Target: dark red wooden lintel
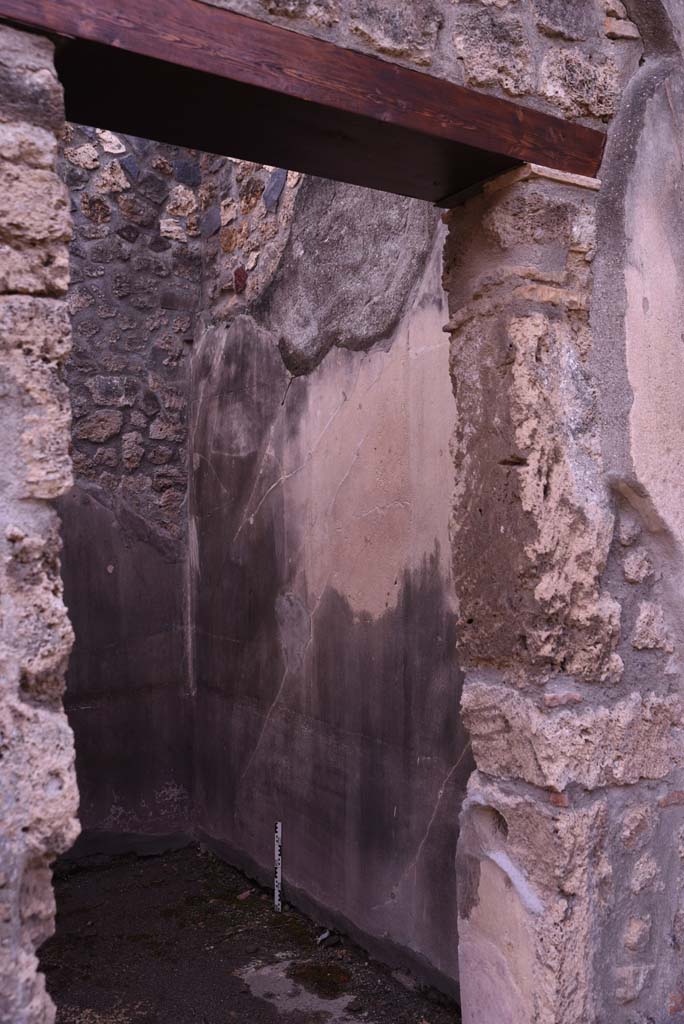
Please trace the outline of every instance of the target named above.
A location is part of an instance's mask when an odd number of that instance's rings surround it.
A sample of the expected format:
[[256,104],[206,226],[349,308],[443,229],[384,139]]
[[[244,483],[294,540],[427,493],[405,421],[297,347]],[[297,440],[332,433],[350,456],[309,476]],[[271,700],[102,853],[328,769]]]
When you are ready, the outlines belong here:
[[67,118],[80,123],[308,173],[439,203],[525,161],[592,178],[598,174],[605,141],[603,133],[364,54],[193,0],[110,0],[0,0],[0,17],[48,33],[58,38],[57,65],[64,86]]

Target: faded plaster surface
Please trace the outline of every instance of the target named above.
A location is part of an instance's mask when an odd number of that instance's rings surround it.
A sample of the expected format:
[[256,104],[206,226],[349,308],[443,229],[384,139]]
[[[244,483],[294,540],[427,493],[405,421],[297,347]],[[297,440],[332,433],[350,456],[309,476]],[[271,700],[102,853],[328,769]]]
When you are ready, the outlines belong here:
[[[273,820],[283,821],[287,887],[335,922],[339,921],[452,988],[456,974],[456,908],[439,894],[453,883],[457,807],[470,766],[458,713],[460,676],[455,656],[447,510],[454,483],[448,440],[454,421],[439,257],[442,241],[432,216],[432,244],[425,255],[425,207],[336,185],[334,206],[329,203],[330,183],[308,181],[293,208],[293,226],[271,289],[227,321],[210,324],[194,349],[193,484],[191,528],[195,542],[196,819],[207,840],[265,876],[271,869]],[[355,332],[368,351],[333,348],[311,372],[291,378],[279,351],[280,334],[298,313],[298,291],[286,294],[287,273],[310,282],[314,295],[333,287],[325,261],[316,266],[319,237],[340,240],[347,234],[360,240],[358,274],[390,279],[398,244],[420,270],[416,281],[384,296],[389,333],[379,345],[357,310],[358,295],[343,314],[335,294],[314,309],[305,335],[289,334],[304,354],[320,345],[337,317],[340,331]],[[303,269],[291,267],[297,240],[309,236]]]
[[0,473],[0,506],[3,548],[0,563],[0,659],[2,683],[0,712],[0,1020],[5,1024],[48,1024],[55,1016],[34,952],[55,927],[50,865],[74,840],[79,832],[72,734],[62,710],[64,675],[73,637],[61,594],[59,522],[50,502],[71,486],[68,394],[63,381],[63,365],[70,348],[70,325],[64,296],[68,279],[67,244],[71,231],[67,193],[56,172],[57,140],[62,121],[62,96],[53,65],[53,46],[46,40],[0,25],[0,138],[2,142],[0,220],[0,402],[3,432],[3,458]]

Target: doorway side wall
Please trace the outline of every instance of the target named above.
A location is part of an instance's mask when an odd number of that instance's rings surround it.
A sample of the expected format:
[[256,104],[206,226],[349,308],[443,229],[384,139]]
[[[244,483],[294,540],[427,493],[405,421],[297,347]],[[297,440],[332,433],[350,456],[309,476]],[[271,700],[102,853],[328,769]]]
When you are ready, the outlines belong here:
[[[451,214],[446,279],[451,308],[452,367],[458,422],[454,443],[459,478],[452,527],[456,590],[460,600],[459,647],[466,674],[462,706],[477,765],[463,810],[459,843],[459,951],[465,1024],[584,1021],[632,1024],[680,1019],[682,1001],[682,813],[681,514],[682,132],[682,64],[672,24],[660,4],[629,4],[644,43],[644,59],[624,89],[612,122],[600,193],[536,177],[496,189]],[[466,553],[478,547],[491,555],[486,570]]]
[[71,226],[67,191],[56,172],[57,138],[63,127],[62,92],[54,70],[52,43],[2,25],[0,31],[0,376],[3,443],[0,470],[1,559],[0,564],[0,880],[0,1020],[5,1024],[45,1024],[55,1016],[34,951],[53,930],[54,903],[50,865],[56,856],[70,847],[79,833],[72,734],[62,709],[64,676],[73,636],[62,598],[59,523],[52,503],[71,486],[69,397],[63,381],[63,364],[70,348],[70,323],[65,298],[68,281],[68,244]]

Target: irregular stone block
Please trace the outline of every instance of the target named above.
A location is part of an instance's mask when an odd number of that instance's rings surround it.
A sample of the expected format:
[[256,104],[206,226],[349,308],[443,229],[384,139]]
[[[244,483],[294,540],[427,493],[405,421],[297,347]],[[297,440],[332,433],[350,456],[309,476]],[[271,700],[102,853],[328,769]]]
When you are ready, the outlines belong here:
[[498,1024],[503,1021],[521,1024],[595,1020],[597,984],[592,957],[586,955],[603,915],[611,869],[606,859],[607,811],[604,799],[591,800],[581,808],[557,809],[526,791],[489,781],[477,771],[471,778],[461,814],[457,859],[459,922],[459,968],[464,1024]]
[[[303,18],[314,24],[328,27],[334,25],[339,19],[336,0],[260,0],[261,6],[272,15],[289,18]],[[225,3],[219,0],[219,6],[225,6]]]
[[87,170],[99,167],[99,153],[97,147],[91,143],[87,143],[82,145],[74,147],[67,147],[64,151],[65,158],[73,165]]
[[626,581],[634,584],[638,584],[643,582],[651,576],[653,572],[653,567],[647,552],[644,548],[637,548],[626,555],[623,565],[623,573]]
[[123,414],[117,410],[99,410],[92,413],[77,423],[74,430],[74,436],[78,439],[101,443],[110,439],[115,436],[121,431],[123,424]]
[[194,192],[186,186],[182,185],[177,185],[172,189],[167,202],[166,211],[168,215],[183,217],[188,215],[197,209],[197,200]]
[[623,939],[625,948],[633,952],[637,952],[643,950],[648,944],[650,938],[652,922],[649,914],[644,917],[631,917],[628,922],[625,931]]
[[542,32],[552,36],[559,36],[568,40],[579,41],[585,39],[592,29],[596,29],[597,19],[595,0],[573,0],[572,4],[564,0],[534,0],[534,9],[538,25]]
[[126,147],[121,138],[108,130],[96,129],[96,135],[100,144],[105,152],[110,154],[119,155],[126,152]]
[[86,380],[85,385],[91,393],[93,401],[96,405],[127,407],[134,404],[139,391],[139,382],[136,378],[128,376],[113,376],[95,375],[92,379]]
[[70,274],[68,251],[61,242],[39,246],[21,246],[16,248],[0,243],[0,294],[18,294],[51,297],[65,295],[68,287]]
[[92,183],[93,191],[98,194],[120,193],[131,188],[131,184],[124,173],[120,163],[114,159],[96,175],[94,177]]
[[456,18],[457,29],[453,38],[456,53],[463,63],[466,81],[475,86],[498,85],[514,96],[532,92],[534,63],[522,22],[516,17],[471,5],[458,10]]
[[645,601],[640,604],[637,619],[631,639],[633,647],[640,650],[661,650],[671,654],[674,648],[667,629],[662,606],[654,602]]
[[3,24],[0,28],[0,122],[23,121],[57,133],[62,129],[64,115],[62,90],[53,65],[54,46],[49,40],[39,35],[22,32]]
[[52,133],[35,125],[23,123],[0,124],[0,151],[4,160],[16,164],[22,163],[28,166],[48,170],[54,169],[57,152],[56,140]]
[[55,173],[46,169],[12,164],[3,159],[0,163],[0,230],[3,240],[10,240],[13,247],[23,244],[38,245],[45,243],[67,243],[71,237],[71,222],[69,212],[69,199],[65,186]]
[[[455,580],[459,597],[459,646],[466,663],[496,660],[497,664],[527,663],[594,681],[615,682],[621,677],[622,663],[615,650],[620,634],[620,607],[598,587],[612,535],[612,516],[602,476],[594,420],[594,394],[583,368],[576,335],[567,319],[535,312],[512,316],[500,305],[513,289],[497,282],[483,287],[475,304],[453,319],[452,376],[459,415],[453,446],[458,481],[452,523]],[[555,212],[541,229],[567,239],[573,218],[550,196],[546,202]],[[510,218],[514,199],[502,197],[503,211],[499,221],[491,209],[484,217],[484,230],[490,238]],[[485,536],[490,557],[484,562],[478,555]],[[528,231],[521,217],[519,233]]]
[[616,986],[615,996],[618,1003],[624,1005],[634,1001],[642,991],[653,968],[652,965],[628,965],[619,967],[615,971]]
[[620,92],[620,72],[615,62],[608,58],[601,61],[587,56],[580,50],[552,50],[544,60],[541,71],[541,91],[543,96],[556,105],[568,116],[590,115],[603,120],[607,119],[615,113]]
[[431,64],[439,33],[443,23],[443,14],[438,5],[430,0],[415,0],[410,4],[397,4],[392,0],[353,0],[350,13],[352,31],[378,52],[389,56],[407,59],[418,65],[427,66]]
[[675,729],[683,724],[683,707],[678,697],[635,693],[609,706],[563,708],[552,711],[541,710],[532,698],[502,683],[471,675],[466,680],[462,701],[463,717],[471,737],[474,755],[479,768],[497,778],[516,779],[561,791],[571,784],[578,784],[589,790],[604,786],[633,784],[642,779],[664,778],[681,759]]
[[610,39],[624,39],[639,40],[641,37],[638,27],[631,21],[607,17],[604,24],[605,35]]

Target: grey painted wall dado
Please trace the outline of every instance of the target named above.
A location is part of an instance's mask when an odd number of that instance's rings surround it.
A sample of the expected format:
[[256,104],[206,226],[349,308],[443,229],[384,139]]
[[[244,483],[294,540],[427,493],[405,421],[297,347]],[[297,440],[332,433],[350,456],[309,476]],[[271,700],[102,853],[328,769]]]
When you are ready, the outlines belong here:
[[441,271],[442,227],[428,205],[213,157],[179,153],[117,136],[73,129],[64,164],[74,203],[72,315],[75,346],[68,373],[75,414],[73,430],[77,486],[63,503],[66,597],[77,638],[68,680],[67,705],[75,734],[85,836],[80,850],[133,848],[178,833],[194,835],[258,877],[271,878],[274,821],[283,821],[286,883],[290,897],[451,988],[458,972],[454,865],[458,812],[471,764],[458,712],[461,680],[456,658],[448,515],[454,483],[449,441],[454,425]]

